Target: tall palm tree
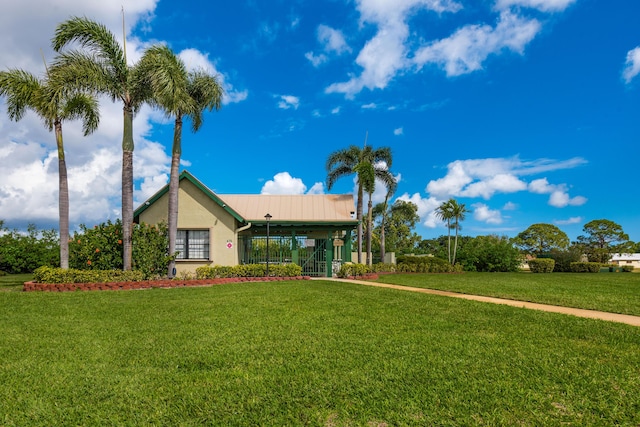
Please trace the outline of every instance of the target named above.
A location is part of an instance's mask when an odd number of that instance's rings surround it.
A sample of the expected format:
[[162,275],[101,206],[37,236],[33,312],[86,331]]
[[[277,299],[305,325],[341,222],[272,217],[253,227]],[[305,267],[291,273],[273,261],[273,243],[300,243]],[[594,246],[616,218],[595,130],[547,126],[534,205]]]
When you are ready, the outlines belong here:
[[389,177],[393,178],[388,168],[390,168],[392,163],[391,149],[388,147],[383,147],[375,150],[370,146],[366,146],[362,149],[354,145],[346,149],[339,150],[330,154],[326,162],[327,176],[327,187],[329,191],[338,179],[345,176],[356,174],[357,178],[357,203],[356,214],[359,221],[357,230],[358,238],[358,263],[362,263],[362,242],[363,196],[363,180],[358,171],[362,172],[368,169],[358,165],[364,162],[373,165],[374,173],[375,178],[381,179],[385,183],[389,181]]
[[455,199],[451,199],[451,208],[450,210],[453,221],[452,227],[455,229],[455,240],[452,260],[451,264],[455,265],[457,247],[458,237],[458,233],[461,228],[460,222],[464,220],[465,216],[468,211],[465,206],[465,204],[459,204]]
[[58,159],[59,193],[60,268],[67,269],[69,265],[69,201],[67,171],[63,139],[62,122],[66,120],[82,119],[84,136],[90,135],[98,126],[99,120],[99,112],[97,100],[88,94],[80,92],[70,92],[63,86],[56,86],[55,79],[49,78],[42,80],[27,71],[15,69],[0,72],[0,95],[7,97],[7,111],[11,120],[18,121],[23,117],[27,109],[34,111],[44,122],[49,131],[53,130],[55,135]]
[[[201,70],[187,72],[185,64],[167,46],[154,46],[146,50],[139,64],[139,71],[149,82],[153,96],[151,103],[164,110],[166,116],[175,117],[168,201],[169,254],[175,253],[177,233],[179,181],[179,167],[181,155],[181,140],[184,115],[191,119],[193,133],[198,131],[203,123],[202,112],[206,110],[220,109],[223,94],[223,90],[215,77]],[[168,266],[168,277],[174,277],[175,260],[172,259]]]
[[113,101],[119,100],[123,106],[122,171],[122,213],[123,235],[123,270],[130,270],[132,263],[133,190],[133,153],[134,149],[133,130],[133,116],[150,96],[149,89],[135,67],[127,64],[126,48],[121,46],[112,32],[107,29],[104,25],[83,17],[74,17],[58,25],[52,43],[53,48],[58,52],[69,44],[76,43],[80,48],[61,53],[54,63],[54,68],[61,81],[76,88],[105,94],[111,97]]
[[[389,209],[388,208],[388,202],[391,197],[395,192],[397,184],[394,178],[393,185],[387,188],[387,193],[386,193],[384,202],[380,205],[379,212],[381,217],[380,230],[380,252],[381,262],[385,263],[384,262],[386,253],[386,245],[385,230],[387,217]],[[374,206],[374,214],[377,212]]]
[[436,217],[440,220],[446,222],[448,233],[448,260],[450,264],[452,260],[451,255],[451,221],[453,218],[452,208],[452,204],[455,200],[451,198],[447,201],[442,203],[434,212]]

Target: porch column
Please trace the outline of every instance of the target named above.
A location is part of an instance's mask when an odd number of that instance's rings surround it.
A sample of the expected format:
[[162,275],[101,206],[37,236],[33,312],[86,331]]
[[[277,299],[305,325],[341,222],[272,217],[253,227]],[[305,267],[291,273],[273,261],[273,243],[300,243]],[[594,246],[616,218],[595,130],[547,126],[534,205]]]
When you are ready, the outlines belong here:
[[294,229],[291,234],[292,240],[292,263],[299,265],[299,256],[298,243],[296,237],[296,233]]
[[334,252],[332,233],[329,231],[327,240],[325,245],[326,249],[326,277],[332,277],[333,271],[332,272]]
[[343,262],[352,262],[351,256],[352,252],[352,241],[351,230],[346,230],[346,233],[344,237],[344,244],[343,249],[344,251]]

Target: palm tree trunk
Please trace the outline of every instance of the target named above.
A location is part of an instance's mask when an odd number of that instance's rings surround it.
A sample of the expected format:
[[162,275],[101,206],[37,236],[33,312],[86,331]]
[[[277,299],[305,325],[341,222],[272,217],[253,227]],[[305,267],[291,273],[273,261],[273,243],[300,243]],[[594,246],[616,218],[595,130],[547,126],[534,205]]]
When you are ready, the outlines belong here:
[[363,190],[361,185],[359,183],[358,188],[357,211],[358,226],[357,228],[358,248],[357,253],[358,263],[361,264],[362,262],[362,248],[363,228],[362,224],[363,216],[363,203],[362,199],[363,195]]
[[456,254],[457,250],[458,231],[458,223],[456,220],[455,226],[456,230],[454,244],[453,258],[452,259],[451,265],[455,265]]
[[[169,243],[169,255],[172,256],[175,252],[178,223],[178,205],[179,183],[179,166],[181,155],[181,143],[182,121],[182,117],[179,113],[175,120],[170,177],[168,200],[168,221]],[[168,277],[172,279],[175,275],[174,270],[176,264],[174,258],[169,262],[168,269]]]
[[450,265],[451,263],[451,231],[450,233],[451,228],[450,224],[450,220],[448,218],[447,222],[448,234],[448,258]]
[[65,269],[69,269],[69,204],[68,181],[66,163],[63,145],[62,128],[61,121],[55,120],[55,134],[58,152],[59,174],[59,219],[60,253],[60,268]]
[[367,231],[367,263],[370,267],[372,264],[372,205],[371,194],[369,194],[368,207]]
[[384,263],[385,261],[386,254],[386,250],[385,245],[386,245],[385,238],[385,215],[383,215],[381,224],[380,233],[380,252],[381,262]]
[[122,213],[123,243],[123,270],[132,270],[132,251],[133,243],[132,239],[133,225],[133,152],[134,148],[133,135],[133,112],[131,106],[127,105],[123,108],[124,115],[123,138],[122,147],[123,151],[122,168]]

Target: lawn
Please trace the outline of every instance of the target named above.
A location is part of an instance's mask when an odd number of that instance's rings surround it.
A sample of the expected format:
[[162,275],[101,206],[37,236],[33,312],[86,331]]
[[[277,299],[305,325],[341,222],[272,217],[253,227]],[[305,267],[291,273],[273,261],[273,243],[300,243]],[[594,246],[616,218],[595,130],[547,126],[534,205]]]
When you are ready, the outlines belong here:
[[14,274],[12,275],[8,275],[0,276],[0,292],[15,292],[22,291],[23,286],[24,282],[28,281],[33,280],[33,274]]
[[335,282],[316,281],[227,284],[213,287],[124,291],[49,293],[0,292],[0,426],[104,425],[341,426],[459,425],[638,425],[640,421],[640,336],[638,327],[463,300]]
[[377,281],[386,283],[480,295],[588,309],[640,316],[640,274],[624,273],[561,273],[543,274],[521,273],[464,273],[462,274],[403,274],[381,275]]

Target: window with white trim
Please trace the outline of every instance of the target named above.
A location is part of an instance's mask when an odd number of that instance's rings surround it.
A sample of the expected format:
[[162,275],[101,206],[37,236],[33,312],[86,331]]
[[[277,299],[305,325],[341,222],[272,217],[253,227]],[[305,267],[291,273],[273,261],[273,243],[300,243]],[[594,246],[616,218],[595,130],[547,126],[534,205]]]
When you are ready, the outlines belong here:
[[177,233],[176,243],[177,259],[209,259],[209,230],[178,230]]

